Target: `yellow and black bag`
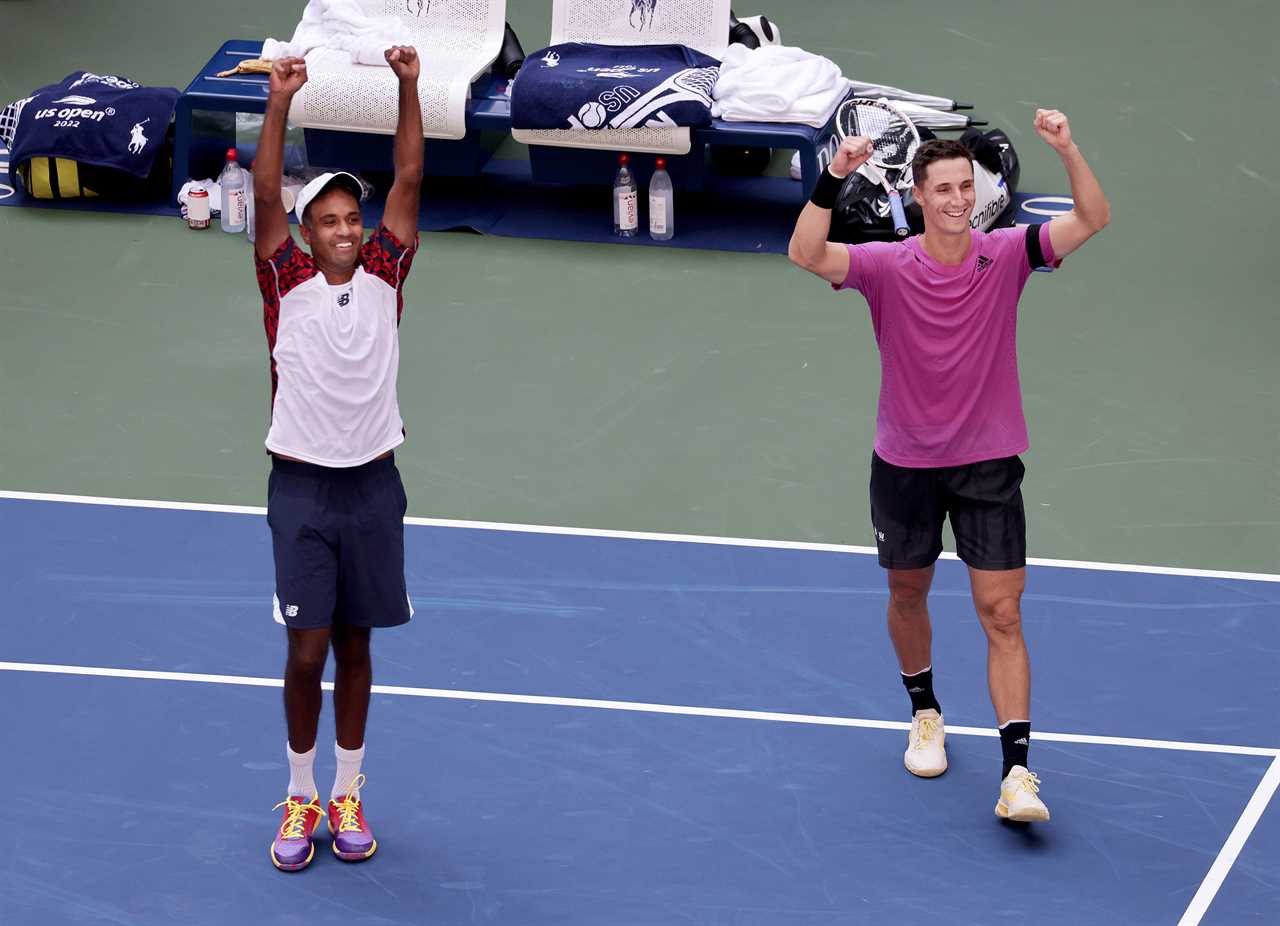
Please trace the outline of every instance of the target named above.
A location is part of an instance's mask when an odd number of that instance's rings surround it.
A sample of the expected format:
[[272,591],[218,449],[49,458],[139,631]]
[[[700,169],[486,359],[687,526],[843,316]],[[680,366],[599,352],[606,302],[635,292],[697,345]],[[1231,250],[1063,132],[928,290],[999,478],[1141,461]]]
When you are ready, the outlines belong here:
[[79,164],[75,161],[63,158],[38,157],[29,160],[17,166],[17,173],[28,194],[37,199],[61,199],[99,196],[98,192],[81,176]]
[[138,200],[153,199],[167,194],[171,169],[171,147],[158,157],[151,173],[146,177],[140,178],[118,170],[80,163],[72,159],[49,157],[34,157],[15,165],[14,171],[30,197],[43,200],[60,200],[78,198],[101,198]]

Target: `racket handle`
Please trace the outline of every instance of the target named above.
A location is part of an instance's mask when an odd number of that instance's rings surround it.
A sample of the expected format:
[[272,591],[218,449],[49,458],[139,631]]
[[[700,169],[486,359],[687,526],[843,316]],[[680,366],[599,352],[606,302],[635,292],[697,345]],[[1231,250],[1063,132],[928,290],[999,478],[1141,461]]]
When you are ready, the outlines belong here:
[[898,237],[905,237],[909,235],[910,229],[906,219],[905,213],[899,192],[895,190],[890,193],[888,198],[894,224],[895,232]]

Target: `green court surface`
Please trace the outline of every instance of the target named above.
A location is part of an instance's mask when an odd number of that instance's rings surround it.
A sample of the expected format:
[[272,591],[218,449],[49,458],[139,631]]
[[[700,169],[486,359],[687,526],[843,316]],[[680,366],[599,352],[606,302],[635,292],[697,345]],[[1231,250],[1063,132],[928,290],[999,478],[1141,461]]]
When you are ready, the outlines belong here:
[[[848,74],[974,100],[981,115],[1009,132],[1023,157],[1022,189],[1064,194],[1067,182],[1054,156],[1029,128],[1036,106],[1062,108],[1113,203],[1113,224],[1056,274],[1034,276],[1022,301],[1020,355],[1031,441],[1025,490],[1033,556],[1262,572],[1280,572],[1280,342],[1271,225],[1280,203],[1275,45],[1280,19],[1275,4],[946,3],[858,4],[798,1],[772,8],[788,42],[834,58]],[[397,455],[415,516],[863,544],[871,542],[865,497],[879,368],[866,308],[857,294],[837,295],[780,257],[429,234],[408,287],[399,389],[409,440]],[[268,359],[248,247],[242,237],[188,234],[178,219],[4,208],[0,214],[0,489],[259,505],[265,495]],[[223,38],[287,37],[302,5],[230,1],[207,7],[142,0],[126,4],[11,0],[0,5],[0,106],[78,68],[182,87]],[[531,52],[549,33],[550,0],[510,0],[510,17]]]

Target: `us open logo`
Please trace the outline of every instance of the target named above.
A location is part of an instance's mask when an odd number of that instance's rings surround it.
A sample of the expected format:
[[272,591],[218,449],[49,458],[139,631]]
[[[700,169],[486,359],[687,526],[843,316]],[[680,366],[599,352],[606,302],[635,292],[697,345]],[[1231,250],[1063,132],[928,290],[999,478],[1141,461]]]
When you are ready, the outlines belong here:
[[140,88],[140,84],[129,80],[110,75],[98,75],[91,72],[84,72],[81,77],[71,84],[70,89],[75,89],[87,83],[99,83],[120,90],[132,90]]

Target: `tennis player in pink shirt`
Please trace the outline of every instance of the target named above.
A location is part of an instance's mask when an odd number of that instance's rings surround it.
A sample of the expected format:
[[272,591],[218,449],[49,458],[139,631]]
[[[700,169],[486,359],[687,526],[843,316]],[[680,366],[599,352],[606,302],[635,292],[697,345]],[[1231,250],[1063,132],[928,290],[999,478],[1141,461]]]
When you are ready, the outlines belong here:
[[997,816],[1018,821],[1047,821],[1050,815],[1027,761],[1030,734],[1030,668],[1021,626],[1021,598],[1025,584],[1026,531],[1021,489],[1024,467],[1018,455],[1028,449],[1016,354],[1017,305],[1024,286],[1034,269],[1051,269],[1109,223],[1110,208],[1102,189],[1072,138],[1067,117],[1057,110],[1037,110],[1033,128],[1063,159],[1075,208],[1043,224],[981,232],[970,226],[976,196],[969,150],[955,140],[932,140],[921,145],[912,163],[913,195],[923,213],[925,232],[904,241],[850,245],[828,242],[832,207],[845,178],[870,157],[871,140],[851,137],[842,143],[798,219],[788,250],[792,263],[829,281],[835,290],[856,289],[867,299],[881,359],[881,382],[870,486],[872,527],[889,588],[888,627],[914,713],[903,764],[914,775],[933,778],[946,770],[943,714],[933,689],[928,593],[942,545],[943,521],[950,517],[960,559],[968,566],[975,609],[988,641],[988,680],[1004,757]]

